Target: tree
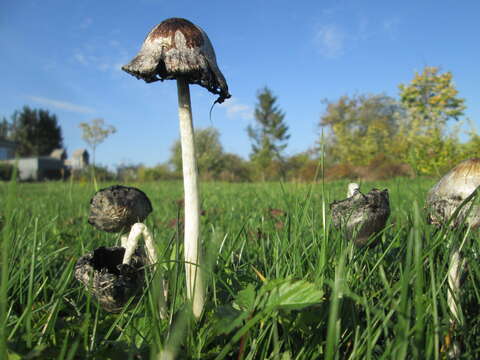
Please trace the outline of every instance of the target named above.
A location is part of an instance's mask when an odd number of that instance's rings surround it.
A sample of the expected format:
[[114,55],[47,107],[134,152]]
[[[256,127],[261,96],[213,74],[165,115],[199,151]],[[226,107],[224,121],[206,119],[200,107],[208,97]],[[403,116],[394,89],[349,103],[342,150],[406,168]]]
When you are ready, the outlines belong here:
[[400,84],[400,100],[407,113],[406,121],[402,125],[400,133],[403,147],[399,153],[420,173],[429,174],[440,172],[451,165],[452,153],[458,146],[458,137],[455,129],[449,133],[446,125],[449,120],[458,120],[464,113],[465,108],[464,100],[458,96],[458,92],[453,83],[453,75],[449,72],[441,74],[438,67],[426,67],[421,74],[417,73],[409,84]]
[[[198,170],[201,177],[209,179],[217,178],[223,167],[223,160],[224,156],[223,147],[220,142],[220,135],[217,129],[209,126],[208,128],[195,130],[195,144]],[[182,171],[182,164],[181,145],[180,140],[176,140],[171,149],[171,154],[170,163],[176,172],[181,173]]]
[[287,145],[287,140],[291,137],[288,133],[288,127],[284,122],[285,113],[280,110],[276,103],[278,98],[273,95],[269,88],[265,86],[257,95],[258,102],[255,109],[255,126],[248,125],[247,131],[252,143],[251,159],[255,166],[262,174],[262,180],[265,180],[262,169],[269,167],[275,159],[283,164],[283,151]]
[[8,134],[9,139],[17,143],[17,154],[20,156],[44,156],[48,155],[55,149],[63,147],[63,140],[61,127],[58,124],[56,115],[50,114],[48,110],[38,109],[32,109],[25,105],[22,110],[14,112],[10,126],[7,126],[5,119],[2,123],[2,131]]
[[343,96],[338,100],[334,102],[324,99],[323,101],[327,106],[325,113],[321,116],[320,127],[329,127],[329,134],[323,136],[323,140],[327,152],[334,161],[345,164],[366,165],[380,153],[392,155],[395,150],[391,148],[392,140],[398,132],[400,119],[404,116],[400,104],[394,99],[383,94]]
[[9,138],[10,134],[10,125],[7,120],[6,118],[2,118],[2,119],[0,122],[0,139],[5,139]]
[[89,123],[83,122],[78,125],[82,130],[82,138],[90,147],[92,151],[92,164],[95,168],[95,154],[97,146],[103,142],[110,134],[114,134],[116,132],[116,128],[111,125],[106,125],[103,119],[98,118],[93,120]]
[[427,65],[421,74],[416,73],[410,84],[400,84],[400,100],[402,104],[407,110],[410,117],[410,128],[418,133],[428,134],[435,130],[443,130],[448,120],[452,119],[456,120],[463,115],[463,111],[465,110],[464,99],[458,97],[458,91],[455,87],[452,80],[453,76],[451,72],[440,74],[438,67],[428,67]]

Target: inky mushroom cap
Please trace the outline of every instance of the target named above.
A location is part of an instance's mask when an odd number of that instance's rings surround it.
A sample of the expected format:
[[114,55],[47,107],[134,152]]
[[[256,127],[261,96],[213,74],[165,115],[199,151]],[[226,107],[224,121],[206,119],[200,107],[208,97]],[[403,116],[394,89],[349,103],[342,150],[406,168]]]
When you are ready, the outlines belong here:
[[143,222],[152,211],[152,205],[146,194],[137,188],[118,185],[114,185],[100,190],[95,194],[90,203],[90,215],[88,219],[88,223],[103,231],[110,232],[128,232],[133,224],[139,222]]
[[216,102],[221,103],[226,99],[231,97],[228,91],[228,86],[223,75],[217,65],[214,49],[207,35],[203,30],[186,19],[178,18],[170,18],[160,23],[151,30],[144,41],[141,49],[135,58],[128,64],[123,66],[122,69],[132,75],[149,83],[160,80],[183,78],[189,83],[201,85],[219,97]]
[[[460,163],[446,174],[439,181],[428,193],[426,203],[428,213],[427,220],[430,224],[441,225],[448,222],[450,218],[459,205],[480,186],[480,158],[471,158]],[[476,204],[472,205],[468,203],[460,210],[457,217],[452,221],[451,225],[455,227],[463,223],[472,227],[478,227],[480,224],[480,207]]]
[[136,301],[141,293],[145,280],[145,276],[143,268],[145,264],[145,256],[137,250],[132,257],[130,264],[121,264],[125,251],[124,247],[100,247],[80,258],[75,265],[75,278],[82,283],[88,292],[95,296],[104,310],[114,313],[120,312],[132,296],[136,296]]
[[[357,189],[351,197],[340,201],[333,202],[330,206],[332,213],[332,217],[335,227],[346,229],[347,236],[351,237],[355,235],[355,238],[352,239],[357,246],[365,246],[370,236],[381,231],[385,226],[387,220],[390,214],[389,196],[387,189],[381,191],[377,189],[373,189],[365,195]],[[373,247],[376,243],[371,244]]]

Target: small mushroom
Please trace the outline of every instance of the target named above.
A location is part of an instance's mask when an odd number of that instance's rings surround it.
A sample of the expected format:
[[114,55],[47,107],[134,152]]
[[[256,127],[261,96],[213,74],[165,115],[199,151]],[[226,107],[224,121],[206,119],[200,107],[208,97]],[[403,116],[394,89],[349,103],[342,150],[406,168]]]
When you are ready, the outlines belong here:
[[[480,185],[480,158],[471,158],[460,163],[440,179],[436,185],[434,185],[427,195],[426,206],[428,214],[426,219],[429,223],[438,227],[448,224],[452,228],[468,228],[477,229],[480,224],[480,206],[474,201]],[[466,262],[461,253],[463,243],[461,244],[454,244],[450,256],[450,264],[448,274],[448,283],[449,287],[447,295],[447,303],[451,313],[450,321],[452,326],[460,322],[459,298],[461,287],[461,279],[466,266]],[[457,357],[460,355],[460,345],[455,341],[451,344],[450,356]]]
[[90,205],[90,214],[88,219],[88,223],[103,231],[116,233],[130,231],[131,226],[138,222],[143,222],[152,211],[152,206],[150,201],[144,192],[136,188],[119,185],[114,185],[97,191],[91,200]]
[[149,83],[159,80],[176,79],[177,83],[183,172],[184,180],[185,216],[185,230],[184,237],[187,297],[193,302],[193,314],[198,319],[203,311],[204,299],[203,277],[201,266],[201,256],[199,234],[200,219],[198,179],[194,140],[194,134],[191,107],[189,84],[198,84],[214,94],[220,95],[215,102],[220,103],[231,96],[228,91],[228,87],[224,77],[217,65],[213,47],[207,35],[203,30],[186,19],[178,18],[170,18],[155,26],[148,34],[139,52],[130,63],[122,67],[124,71]]
[[[334,226],[338,228],[345,229],[348,237],[359,247],[365,246],[371,236],[378,233],[383,230],[390,214],[389,198],[387,189],[381,191],[377,189],[373,189],[365,195],[361,193],[357,184],[350,184],[348,188],[348,192],[351,196],[343,200],[333,202],[330,206]],[[368,245],[374,247],[379,241],[375,241]]]
[[133,304],[139,299],[144,283],[144,271],[145,259],[143,255],[138,251],[133,255],[129,264],[122,265],[122,260],[126,249],[122,247],[100,247],[91,252],[84,255],[78,260],[75,266],[75,276],[85,287],[87,291],[96,297],[102,308],[109,312],[116,313],[121,312],[130,299],[134,296]]
[[[121,241],[122,247],[107,248],[102,247],[80,258],[76,265],[75,274],[78,280],[86,286],[92,282],[92,287],[86,288],[98,298],[101,305],[108,311],[114,311],[127,301],[143,284],[143,265],[156,265],[157,257],[152,235],[143,222],[152,211],[152,205],[146,194],[137,188],[118,185],[116,185],[97,191],[90,202],[90,215],[87,221],[99,230],[110,232],[122,232]],[[138,239],[143,236],[147,251],[146,257],[137,249]],[[165,300],[161,298],[161,316],[165,315]]]

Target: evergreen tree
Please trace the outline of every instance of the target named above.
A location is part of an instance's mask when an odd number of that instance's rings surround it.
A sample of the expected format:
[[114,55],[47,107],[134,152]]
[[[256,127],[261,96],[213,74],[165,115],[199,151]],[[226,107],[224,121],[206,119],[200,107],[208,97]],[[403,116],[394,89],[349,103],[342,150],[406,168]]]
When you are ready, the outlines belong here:
[[58,124],[56,115],[50,114],[48,110],[35,109],[25,106],[20,112],[16,111],[12,117],[12,123],[9,132],[9,138],[17,143],[17,152],[19,156],[44,156],[48,155],[55,149],[63,147],[63,140],[61,127]]
[[[265,180],[264,170],[271,166],[275,161],[283,165],[283,151],[287,145],[287,140],[291,137],[288,133],[288,127],[284,121],[285,113],[280,110],[276,103],[278,98],[273,95],[269,88],[265,87],[257,95],[258,102],[255,109],[255,126],[248,126],[247,131],[252,143],[251,161],[254,163],[255,167],[261,174],[262,180]],[[279,166],[283,176],[283,166]]]

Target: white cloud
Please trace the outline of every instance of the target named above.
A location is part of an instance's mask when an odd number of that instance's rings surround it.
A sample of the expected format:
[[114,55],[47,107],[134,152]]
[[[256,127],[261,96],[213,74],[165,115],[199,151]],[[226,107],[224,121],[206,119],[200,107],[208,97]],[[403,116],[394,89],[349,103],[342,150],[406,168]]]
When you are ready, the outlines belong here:
[[314,40],[319,52],[324,56],[328,58],[334,58],[339,56],[343,54],[344,50],[345,43],[346,37],[345,32],[338,26],[334,24],[330,24],[321,26],[317,31],[315,35]]
[[33,101],[47,106],[51,106],[55,108],[72,112],[88,114],[95,112],[95,109],[88,107],[74,104],[69,102],[53,99],[37,96],[27,96],[27,98]]
[[226,101],[218,106],[225,109],[228,118],[235,119],[249,120],[253,119],[253,108],[249,105],[243,104],[239,102],[236,98],[232,98],[225,100]]

